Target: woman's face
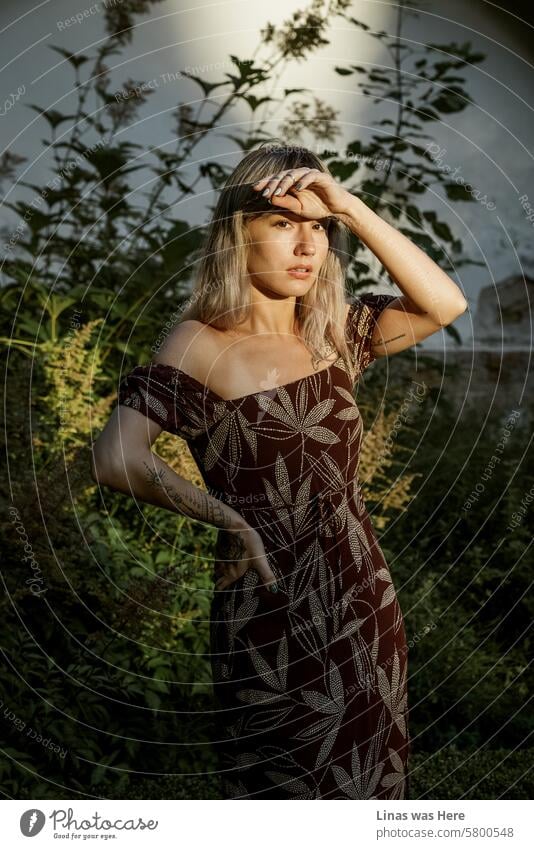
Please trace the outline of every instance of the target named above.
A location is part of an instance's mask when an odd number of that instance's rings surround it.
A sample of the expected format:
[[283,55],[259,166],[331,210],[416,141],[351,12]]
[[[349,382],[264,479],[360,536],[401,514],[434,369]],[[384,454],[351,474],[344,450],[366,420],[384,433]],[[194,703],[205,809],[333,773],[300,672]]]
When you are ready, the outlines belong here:
[[[299,297],[306,294],[314,285],[319,271],[328,253],[329,243],[325,221],[306,219],[285,209],[264,214],[246,223],[252,242],[249,247],[247,269],[252,284],[257,287],[282,296]],[[299,267],[307,268],[307,272],[291,271]]]

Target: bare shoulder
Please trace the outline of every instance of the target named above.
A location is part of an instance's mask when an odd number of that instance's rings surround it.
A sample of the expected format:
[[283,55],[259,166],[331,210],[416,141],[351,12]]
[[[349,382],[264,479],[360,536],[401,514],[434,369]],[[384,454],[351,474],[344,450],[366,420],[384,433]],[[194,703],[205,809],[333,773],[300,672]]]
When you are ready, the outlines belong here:
[[208,325],[193,318],[180,322],[172,328],[159,350],[153,357],[153,361],[168,364],[187,372],[195,376],[202,375],[207,369],[208,363],[216,352],[216,331]]

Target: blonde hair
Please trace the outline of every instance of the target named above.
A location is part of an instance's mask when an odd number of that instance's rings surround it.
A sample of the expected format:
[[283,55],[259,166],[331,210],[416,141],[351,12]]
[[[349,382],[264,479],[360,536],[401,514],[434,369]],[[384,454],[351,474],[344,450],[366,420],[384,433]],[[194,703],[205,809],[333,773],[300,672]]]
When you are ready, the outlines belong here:
[[[182,313],[181,320],[195,319],[221,330],[232,329],[247,317],[249,310],[249,284],[246,279],[248,247],[252,242],[245,222],[255,217],[280,210],[252,189],[252,185],[262,178],[292,168],[309,167],[330,174],[329,168],[308,148],[265,143],[247,153],[231,173],[221,191],[209,226],[196,273],[190,303]],[[326,221],[329,246],[327,255],[319,270],[317,280],[308,293],[296,299],[296,319],[298,333],[316,361],[326,359],[328,347],[336,349],[354,379],[355,369],[352,353],[346,341],[344,332],[346,304],[345,275],[348,258],[348,228],[338,219],[333,216]]]

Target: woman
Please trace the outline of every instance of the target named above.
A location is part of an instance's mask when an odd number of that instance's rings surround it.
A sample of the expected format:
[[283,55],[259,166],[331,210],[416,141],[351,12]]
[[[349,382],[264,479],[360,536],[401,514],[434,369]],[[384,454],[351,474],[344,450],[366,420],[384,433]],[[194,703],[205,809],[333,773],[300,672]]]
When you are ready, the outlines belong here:
[[[234,170],[222,191],[209,230],[191,306],[149,365],[137,365],[121,383],[117,408],[94,447],[93,477],[113,488],[219,528],[213,576],[215,583],[211,612],[211,662],[222,737],[217,743],[227,798],[325,799],[396,799],[408,797],[407,647],[403,619],[388,568],[363,501],[357,474],[363,423],[352,393],[356,382],[373,359],[403,351],[456,319],[467,307],[460,289],[428,256],[338,184],[321,160],[307,149],[271,145],[249,152]],[[346,303],[344,280],[348,228],[373,251],[403,292],[401,296],[367,294]],[[177,474],[150,449],[163,428],[186,439],[206,483],[206,493]]]

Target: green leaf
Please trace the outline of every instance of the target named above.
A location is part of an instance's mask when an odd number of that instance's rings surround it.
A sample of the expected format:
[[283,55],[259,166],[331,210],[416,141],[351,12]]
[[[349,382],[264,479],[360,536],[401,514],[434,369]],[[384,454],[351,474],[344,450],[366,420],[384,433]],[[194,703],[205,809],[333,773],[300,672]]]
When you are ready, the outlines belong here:
[[448,199],[455,201],[462,201],[473,202],[475,199],[469,190],[468,186],[466,184],[449,182],[444,184],[444,186]]
[[171,667],[161,665],[157,666],[153,669],[153,675],[155,680],[154,683],[159,684],[164,683],[170,679],[172,679],[172,671]]
[[227,85],[226,80],[218,83],[210,83],[186,71],[182,71],[181,74],[197,83],[202,89],[206,97],[215,89],[219,87]]
[[438,237],[446,241],[452,241],[453,237],[450,228],[448,224],[442,221],[437,221],[437,220],[432,223],[433,230]]
[[343,182],[351,176],[360,166],[360,161],[343,161],[335,160],[330,162],[328,166],[332,174]]
[[412,204],[408,204],[406,207],[406,212],[412,221],[419,225],[422,225],[422,219],[421,214],[419,210],[416,206]]
[[366,32],[370,30],[370,26],[360,21],[353,17],[349,17],[348,20],[356,26],[360,28],[364,31]]
[[428,107],[421,107],[413,110],[413,114],[419,118],[424,121],[430,121],[439,120],[439,114],[430,108]]
[[452,325],[445,325],[445,329],[449,336],[450,336],[460,345],[462,340],[460,335],[456,328]]
[[[32,109],[46,119],[53,129],[63,122],[76,120],[77,116],[73,114],[63,114],[56,110],[46,110],[34,104],[26,104],[27,108]],[[45,142],[48,147],[50,142]]]
[[79,54],[77,55],[66,49],[65,48],[53,45],[47,45],[51,49],[57,52],[61,55],[65,57],[73,66],[77,68],[86,62],[89,61],[89,57]]
[[238,93],[237,96],[245,100],[248,104],[253,112],[264,102],[274,102],[274,98],[268,97],[258,98],[252,94],[248,94]]
[[347,145],[346,150],[348,155],[356,155],[361,154],[363,150],[362,145],[360,140],[355,140]]
[[441,93],[439,96],[432,101],[431,106],[443,113],[449,114],[462,111],[471,102],[471,98],[461,90],[455,87],[453,90],[450,89]]
[[192,253],[199,248],[201,239],[199,231],[194,227],[185,221],[175,221],[167,232],[166,238],[166,242],[161,251],[161,255],[166,269],[170,271],[175,275],[175,279],[181,279],[189,273],[188,265]]
[[159,709],[161,706],[161,700],[158,694],[152,691],[153,690],[146,689],[145,694],[145,698],[146,702],[149,706],[155,710]]

